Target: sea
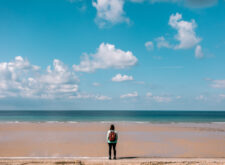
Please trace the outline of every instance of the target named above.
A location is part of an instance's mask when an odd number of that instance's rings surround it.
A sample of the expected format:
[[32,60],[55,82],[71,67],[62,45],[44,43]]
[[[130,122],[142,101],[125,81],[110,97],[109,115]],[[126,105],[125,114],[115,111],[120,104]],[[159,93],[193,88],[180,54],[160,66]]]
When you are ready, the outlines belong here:
[[199,123],[210,123],[215,122],[220,123],[225,123],[225,111],[155,111],[146,111],[140,110],[134,111],[122,110],[124,111],[116,110],[75,110],[53,111],[43,110],[39,111],[35,110],[31,111],[25,110],[27,111],[20,111],[0,111],[0,122],[139,122],[162,123],[174,123],[179,122],[184,123],[182,122]]

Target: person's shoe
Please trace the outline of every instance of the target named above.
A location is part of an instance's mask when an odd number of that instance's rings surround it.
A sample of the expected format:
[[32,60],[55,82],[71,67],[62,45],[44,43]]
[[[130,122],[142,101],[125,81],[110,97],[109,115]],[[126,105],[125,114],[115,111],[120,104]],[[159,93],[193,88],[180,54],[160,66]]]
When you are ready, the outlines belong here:
[[111,157],[109,157],[109,160],[111,160]]
[[115,160],[116,160],[116,157],[112,158]]

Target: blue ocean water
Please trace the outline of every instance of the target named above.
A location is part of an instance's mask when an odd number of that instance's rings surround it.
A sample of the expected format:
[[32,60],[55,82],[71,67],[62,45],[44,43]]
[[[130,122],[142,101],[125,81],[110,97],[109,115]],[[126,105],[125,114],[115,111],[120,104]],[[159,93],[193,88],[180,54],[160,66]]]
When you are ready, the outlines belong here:
[[154,122],[158,123],[177,122],[193,122],[202,123],[207,122],[205,123],[212,122],[225,122],[225,111],[140,111],[99,111],[87,111],[81,110],[83,111],[0,111],[0,122],[58,122],[113,122],[119,121],[142,122]]

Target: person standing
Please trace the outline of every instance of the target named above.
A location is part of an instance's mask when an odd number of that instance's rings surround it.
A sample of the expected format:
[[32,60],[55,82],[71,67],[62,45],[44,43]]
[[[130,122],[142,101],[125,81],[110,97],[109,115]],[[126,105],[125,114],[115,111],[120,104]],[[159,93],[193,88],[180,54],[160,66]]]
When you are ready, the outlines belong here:
[[111,159],[111,151],[113,147],[114,155],[114,159],[116,159],[116,146],[118,138],[118,134],[115,130],[115,126],[113,124],[110,126],[110,130],[108,130],[107,135],[107,140],[109,148],[109,159]]

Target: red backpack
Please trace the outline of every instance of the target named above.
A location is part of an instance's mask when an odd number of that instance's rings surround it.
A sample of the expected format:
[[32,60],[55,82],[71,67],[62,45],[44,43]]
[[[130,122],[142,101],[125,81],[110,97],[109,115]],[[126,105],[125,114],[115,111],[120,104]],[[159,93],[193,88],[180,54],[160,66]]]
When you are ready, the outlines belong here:
[[110,142],[112,142],[116,140],[116,133],[114,131],[110,131],[109,136],[108,138]]

